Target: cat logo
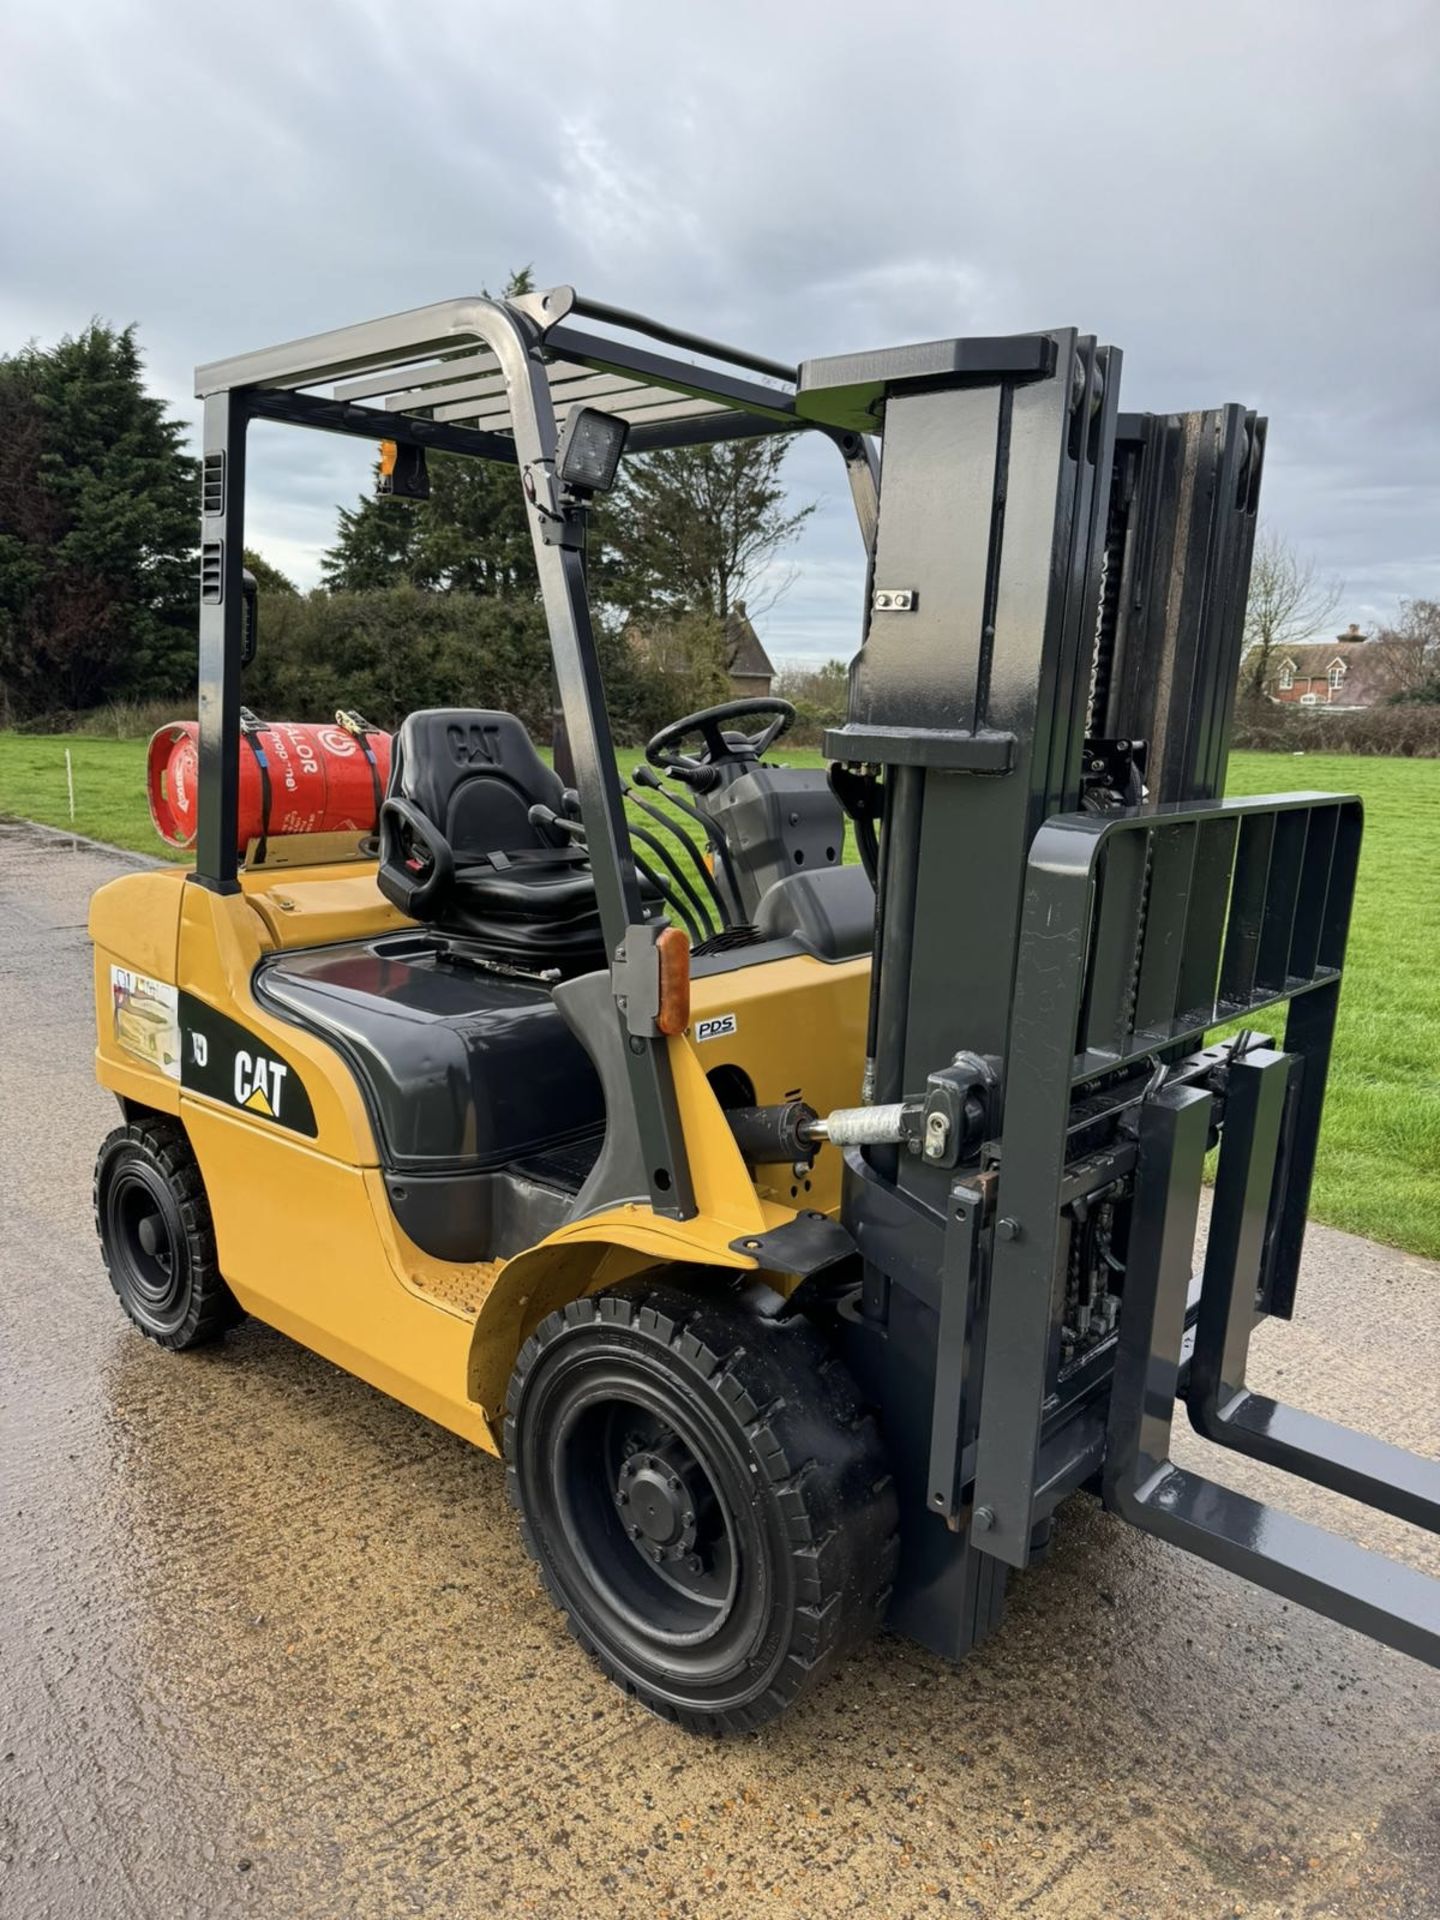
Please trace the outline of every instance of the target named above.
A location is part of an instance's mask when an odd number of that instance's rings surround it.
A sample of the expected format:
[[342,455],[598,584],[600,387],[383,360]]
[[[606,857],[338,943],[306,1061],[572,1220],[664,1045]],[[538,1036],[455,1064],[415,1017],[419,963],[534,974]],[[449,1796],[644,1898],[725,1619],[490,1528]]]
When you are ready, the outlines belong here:
[[281,1118],[283,1085],[289,1070],[286,1065],[262,1055],[242,1050],[236,1052],[234,1068],[234,1089],[236,1104],[277,1120]]
[[446,743],[451,756],[457,765],[465,766],[481,764],[496,765],[500,764],[500,729],[493,724],[471,723],[465,726],[450,724],[445,731]]
[[179,1065],[181,1086],[187,1093],[222,1102],[228,1107],[312,1138],[318,1133],[312,1105],[301,1069],[271,1053],[258,1036],[233,1019],[183,990],[179,996],[179,1022],[184,1043]]

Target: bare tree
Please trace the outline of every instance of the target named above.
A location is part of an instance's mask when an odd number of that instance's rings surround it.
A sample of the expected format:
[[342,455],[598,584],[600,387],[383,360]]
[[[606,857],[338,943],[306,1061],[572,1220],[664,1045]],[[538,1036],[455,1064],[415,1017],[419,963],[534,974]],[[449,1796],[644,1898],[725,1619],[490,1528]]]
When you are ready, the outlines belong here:
[[[614,492],[601,502],[592,531],[592,585],[600,597],[635,620],[661,611],[702,613],[723,622],[742,598],[752,616],[768,610],[788,582],[772,569],[776,556],[800,531],[814,509],[812,502],[791,510],[781,470],[790,445],[784,436],[651,453],[626,464]],[[763,598],[755,587],[764,578]]]
[[1318,573],[1313,560],[1296,553],[1283,536],[1270,527],[1261,531],[1254,551],[1245,621],[1245,650],[1241,671],[1242,689],[1256,698],[1264,693],[1275,649],[1293,647],[1312,637],[1330,622],[1343,590],[1341,584]]
[[631,624],[625,635],[634,663],[647,683],[663,682],[667,717],[697,711],[731,696],[728,662],[730,649],[724,622],[704,612],[666,613],[662,611]]
[[1408,702],[1440,700],[1440,602],[1425,600],[1402,600],[1395,626],[1382,629],[1374,642],[1379,669],[1378,680],[1391,699]]

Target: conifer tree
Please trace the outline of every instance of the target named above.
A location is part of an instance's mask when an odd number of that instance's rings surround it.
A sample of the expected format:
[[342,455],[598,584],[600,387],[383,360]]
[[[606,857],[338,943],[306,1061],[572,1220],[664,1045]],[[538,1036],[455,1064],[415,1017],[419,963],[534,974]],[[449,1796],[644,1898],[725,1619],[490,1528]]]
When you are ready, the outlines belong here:
[[116,695],[165,694],[193,679],[198,518],[198,462],[184,450],[184,430],[160,398],[147,392],[134,326],[118,330],[99,320],[49,350],[33,345],[0,360],[0,700],[14,718],[93,705]]
[[[369,495],[350,508],[341,508],[339,538],[322,560],[322,578],[331,591],[359,591],[410,584],[429,591],[452,591],[488,595],[534,595],[539,591],[531,537],[514,465],[430,452],[426,458],[432,492],[427,502]],[[512,274],[504,292],[507,297],[532,291],[534,281],[528,268]]]

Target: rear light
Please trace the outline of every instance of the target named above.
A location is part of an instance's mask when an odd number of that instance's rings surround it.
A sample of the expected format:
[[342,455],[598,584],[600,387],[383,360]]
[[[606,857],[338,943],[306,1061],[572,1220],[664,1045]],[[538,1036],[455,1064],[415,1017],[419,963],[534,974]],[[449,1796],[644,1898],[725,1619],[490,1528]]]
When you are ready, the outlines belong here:
[[655,1024],[662,1035],[674,1036],[684,1032],[690,1022],[690,951],[688,938],[682,929],[668,926],[657,935],[656,948],[659,970],[659,1001]]

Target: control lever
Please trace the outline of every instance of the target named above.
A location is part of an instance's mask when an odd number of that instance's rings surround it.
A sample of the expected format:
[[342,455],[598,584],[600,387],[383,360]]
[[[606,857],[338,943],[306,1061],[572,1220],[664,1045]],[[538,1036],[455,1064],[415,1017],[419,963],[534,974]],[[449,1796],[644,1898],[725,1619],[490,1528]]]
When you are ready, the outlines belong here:
[[[722,832],[696,807],[666,785],[652,767],[642,761],[633,771],[634,784],[662,794],[668,803],[693,819],[705,833],[707,845],[714,851],[724,870],[729,889],[738,906],[742,898],[732,857]],[[733,914],[726,913],[727,927],[738,924]]]
[[564,817],[544,803],[536,803],[529,806],[527,818],[532,825],[558,829],[583,845],[586,839],[585,829],[581,820]]
[[[695,944],[707,937],[710,928],[704,922],[703,908],[671,855],[652,835],[632,826],[630,836],[652,847],[672,873],[701,917],[699,922],[667,880],[632,849],[636,867],[650,881],[680,921]],[[528,810],[528,818],[532,825],[558,829],[582,847],[587,843],[583,822],[565,818],[543,803],[535,803]]]
[[[696,873],[709,894],[722,929],[729,929],[734,923],[723,896],[700,850],[677,823],[659,807],[641,798],[630,785],[622,782],[622,791],[629,802],[656,822],[681,843],[690,857]],[[632,831],[660,851],[662,846],[645,832],[632,824]],[[687,883],[686,891],[695,898]]]

